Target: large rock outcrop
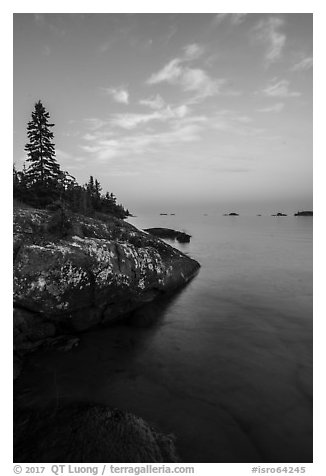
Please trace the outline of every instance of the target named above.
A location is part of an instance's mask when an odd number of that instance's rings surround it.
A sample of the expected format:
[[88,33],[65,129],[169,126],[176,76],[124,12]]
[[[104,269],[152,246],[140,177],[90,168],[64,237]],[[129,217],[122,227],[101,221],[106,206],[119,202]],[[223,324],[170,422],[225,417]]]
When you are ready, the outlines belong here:
[[160,240],[141,231],[122,220],[112,217],[104,217],[100,220],[66,212],[62,210],[52,213],[46,210],[26,209],[17,209],[14,213],[14,303],[16,310],[14,317],[14,332],[16,349],[25,349],[36,345],[43,340],[59,334],[84,330],[101,323],[106,324],[152,300],[162,293],[170,292],[183,285],[197,273],[199,266],[197,262]]

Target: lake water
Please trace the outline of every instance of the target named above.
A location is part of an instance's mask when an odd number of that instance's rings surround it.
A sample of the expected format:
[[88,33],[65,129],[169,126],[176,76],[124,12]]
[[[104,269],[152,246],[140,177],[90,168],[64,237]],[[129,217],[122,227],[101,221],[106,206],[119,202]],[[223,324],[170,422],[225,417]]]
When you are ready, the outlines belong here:
[[30,404],[43,403],[54,399],[102,402],[132,411],[166,432],[174,433],[181,460],[188,462],[312,462],[312,217],[293,217],[243,216],[233,217],[194,215],[161,216],[157,215],[130,218],[129,222],[140,228],[160,226],[183,230],[192,235],[190,244],[173,244],[200,262],[200,272],[183,290],[171,298],[154,306],[156,321],[149,327],[131,327],[123,324],[113,328],[93,330],[82,335],[80,345],[67,354],[56,351],[38,352],[32,355],[24,373],[17,383],[23,399]]

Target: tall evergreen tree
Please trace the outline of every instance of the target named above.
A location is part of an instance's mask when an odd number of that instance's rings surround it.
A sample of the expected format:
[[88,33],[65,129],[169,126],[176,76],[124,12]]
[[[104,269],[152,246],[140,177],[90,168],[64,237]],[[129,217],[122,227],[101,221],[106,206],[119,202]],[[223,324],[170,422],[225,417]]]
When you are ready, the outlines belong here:
[[14,198],[24,203],[40,208],[49,207],[53,210],[57,208],[67,208],[75,212],[80,212],[86,215],[93,216],[97,213],[108,214],[123,218],[129,214],[122,206],[116,203],[116,197],[111,193],[102,194],[102,188],[100,182],[91,175],[88,182],[82,186],[78,184],[75,178],[61,168],[55,157],[55,146],[53,142],[53,135],[51,128],[55,125],[49,122],[50,115],[45,109],[40,99],[35,105],[31,120],[27,126],[27,133],[29,141],[26,145],[28,167],[23,166],[23,170],[19,171],[14,165],[13,174],[13,186]]
[[35,109],[32,113],[32,119],[28,122],[27,129],[27,133],[29,141],[24,148],[28,156],[27,161],[29,164],[27,175],[30,185],[44,191],[44,189],[56,184],[60,173],[60,167],[55,158],[55,146],[53,142],[53,133],[50,129],[55,125],[49,122],[49,114],[45,109],[40,99],[35,105]]

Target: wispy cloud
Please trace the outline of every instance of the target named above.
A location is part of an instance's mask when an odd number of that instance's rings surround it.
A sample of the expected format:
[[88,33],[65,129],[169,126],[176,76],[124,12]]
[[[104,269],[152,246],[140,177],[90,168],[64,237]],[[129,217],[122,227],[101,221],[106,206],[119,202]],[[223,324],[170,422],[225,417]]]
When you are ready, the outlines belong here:
[[232,25],[239,25],[245,21],[247,14],[248,13],[220,13],[215,16],[214,21],[215,24],[221,24],[225,20],[229,19],[229,20]]
[[291,69],[293,71],[305,71],[311,69],[313,66],[313,58],[311,57],[307,57],[305,58],[293,65]]
[[187,45],[183,48],[184,54],[178,57],[172,59],[158,71],[154,73],[147,79],[146,84],[150,85],[154,85],[162,83],[166,83],[179,86],[185,93],[193,93],[192,97],[187,99],[187,104],[194,104],[200,102],[209,97],[221,94],[226,95],[240,95],[242,92],[233,90],[228,80],[224,78],[220,78],[212,77],[205,69],[198,67],[192,67],[191,62],[200,58],[205,62],[205,58],[203,58],[205,51],[205,47],[196,43]]
[[114,101],[118,103],[125,104],[129,104],[129,92],[125,89],[121,87],[122,88],[102,88],[105,92],[107,95],[111,96]]
[[186,104],[173,108],[169,106],[164,107],[164,108],[148,114],[130,113],[122,114],[118,113],[118,114],[111,115],[110,122],[111,126],[117,126],[124,129],[133,129],[140,125],[148,123],[152,121],[162,121],[164,122],[173,119],[180,119],[186,116],[189,112],[189,108]]
[[190,44],[185,47],[184,46],[185,55],[185,59],[192,60],[194,60],[200,57],[204,54],[205,50],[204,47],[195,43],[191,44]]
[[269,66],[273,63],[278,61],[282,56],[284,47],[287,39],[285,34],[280,30],[284,25],[284,19],[277,17],[269,17],[269,18],[260,20],[258,24],[254,27],[254,36],[256,40],[262,42],[266,45],[265,60],[266,66]]
[[113,139],[109,138],[107,140],[105,131],[99,132],[93,144],[80,145],[80,148],[86,152],[92,154],[97,160],[104,161],[117,157],[136,155],[142,155],[147,152],[156,153],[159,146],[163,147],[178,143],[186,143],[200,140],[200,132],[202,128],[197,124],[185,124],[181,123],[175,123],[171,129],[167,131],[154,133],[140,133],[136,135],[124,135],[118,138]]
[[277,113],[281,112],[284,108],[284,103],[279,102],[279,103],[274,104],[270,106],[264,107],[266,108],[257,109],[258,112],[267,112]]
[[284,97],[282,98],[296,97],[301,96],[301,92],[295,91],[291,91],[290,88],[290,82],[287,80],[277,80],[277,78],[273,78],[275,79],[271,80],[267,87],[262,90],[261,93],[266,96],[275,97]]
[[165,103],[163,99],[160,95],[157,94],[156,96],[152,96],[148,98],[140,100],[139,103],[139,104],[150,107],[152,109],[162,109],[165,105]]
[[[189,107],[184,105],[174,107],[166,106],[159,110],[155,110],[147,114],[130,113],[126,114],[111,114],[109,118],[105,120],[90,118],[86,121],[95,126],[102,125],[98,128],[86,133],[83,137],[84,142],[80,143],[80,148],[85,152],[98,160],[103,161],[116,157],[128,157],[147,153],[155,154],[161,151],[162,147],[173,145],[189,143],[202,140],[202,132],[207,131],[218,131],[238,136],[258,136],[264,130],[255,126],[252,118],[240,112],[231,110],[220,110],[210,115],[192,115]],[[151,127],[147,127],[152,122]],[[161,122],[160,127],[157,125]]]
[[220,91],[222,86],[226,83],[226,79],[211,78],[204,69],[190,67],[184,64],[184,60],[180,58],[174,58],[159,71],[151,75],[151,77],[147,80],[147,84],[152,85],[158,84],[164,82],[174,85],[178,85],[186,92],[192,92],[196,93],[195,101],[201,99],[218,94]]
[[156,73],[152,74],[146,82],[151,85],[156,84],[162,82],[175,83],[179,81],[183,73],[183,68],[181,65],[181,59],[175,58],[165,65],[161,70]]

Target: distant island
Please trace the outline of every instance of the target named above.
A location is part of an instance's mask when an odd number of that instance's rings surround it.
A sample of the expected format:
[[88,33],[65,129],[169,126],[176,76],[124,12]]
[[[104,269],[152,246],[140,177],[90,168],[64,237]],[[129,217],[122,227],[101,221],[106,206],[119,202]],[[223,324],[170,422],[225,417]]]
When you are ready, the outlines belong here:
[[223,216],[239,216],[239,214],[234,212],[232,212],[228,214],[224,214]]
[[298,210],[298,212],[293,215],[296,216],[313,216],[313,211],[301,211],[299,212]]
[[286,216],[288,215],[280,212],[276,213],[278,214],[274,214],[271,216]]

